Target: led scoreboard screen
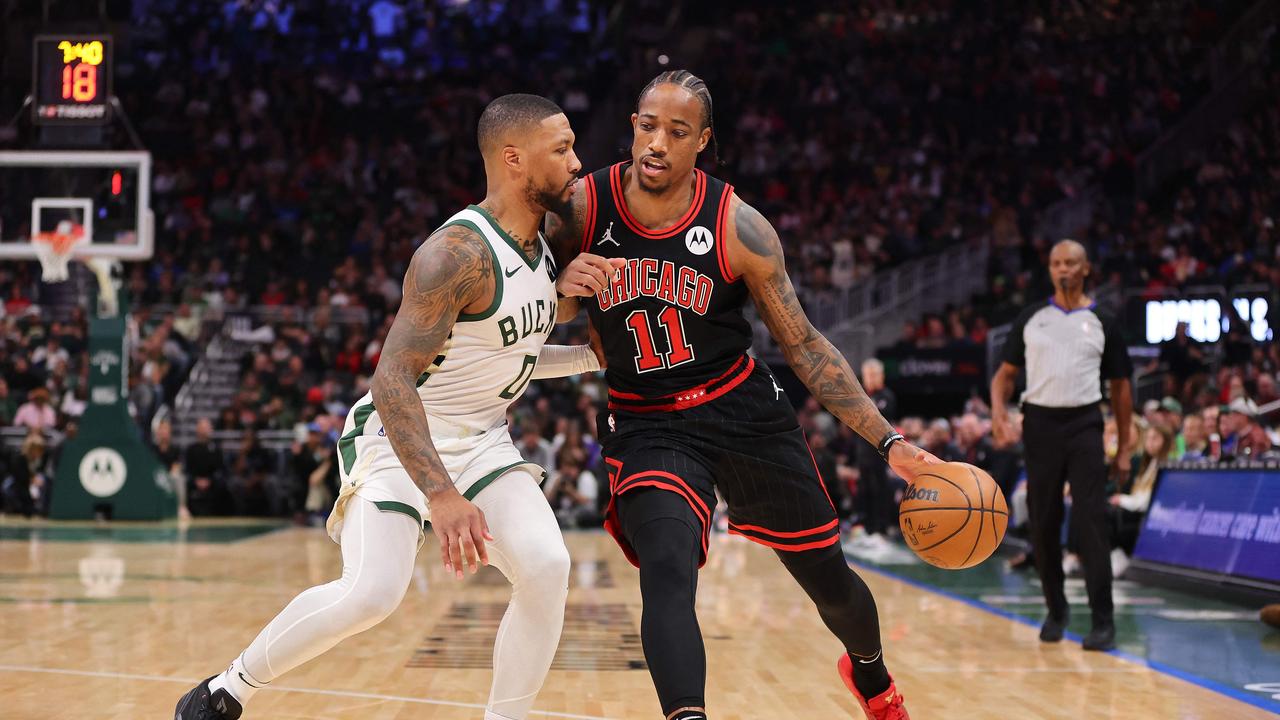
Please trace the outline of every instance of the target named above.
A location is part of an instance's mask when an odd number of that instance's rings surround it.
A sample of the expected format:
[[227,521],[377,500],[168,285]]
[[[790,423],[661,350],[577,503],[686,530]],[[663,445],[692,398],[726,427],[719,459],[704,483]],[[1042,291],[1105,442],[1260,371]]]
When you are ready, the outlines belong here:
[[73,35],[69,36],[46,35],[35,38],[34,56],[33,121],[39,124],[70,124],[93,125],[105,124],[109,119],[111,91],[111,55],[112,45],[110,36]]

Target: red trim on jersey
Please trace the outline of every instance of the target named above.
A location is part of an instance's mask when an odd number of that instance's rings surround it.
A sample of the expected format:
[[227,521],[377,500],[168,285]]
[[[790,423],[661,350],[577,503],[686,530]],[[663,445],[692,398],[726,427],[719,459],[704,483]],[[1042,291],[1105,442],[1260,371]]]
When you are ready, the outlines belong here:
[[792,532],[780,532],[771,530],[760,526],[737,524],[730,522],[729,526],[736,529],[751,531],[782,539],[789,538],[800,538],[818,534],[835,528],[840,520],[836,518],[823,525],[807,530]]
[[638,568],[640,564],[635,552],[626,539],[618,520],[617,498],[628,491],[641,487],[653,487],[675,493],[683,497],[697,516],[702,527],[700,535],[701,553],[699,568],[706,564],[710,525],[710,515],[700,497],[680,478],[672,474],[661,471],[643,471],[632,475],[619,482],[617,488],[610,498],[605,514],[604,528],[616,541],[627,559]]
[[[711,517],[711,512],[702,500],[682,478],[671,473],[657,470],[647,470],[635,473],[625,478],[618,483],[617,494],[622,494],[634,487],[649,485],[661,484],[663,479],[675,482],[681,489],[681,493],[690,501],[690,505],[704,522],[704,524],[708,523]],[[645,478],[660,478],[657,480],[642,482]]]
[[609,485],[611,493],[616,486],[618,478],[621,472],[623,465],[621,461],[605,456],[603,461],[609,466],[607,470]]
[[816,476],[820,486],[823,490],[824,494],[827,498],[830,505],[834,509],[834,504],[831,499],[820,470],[817,465],[816,460],[808,443],[806,434],[802,432],[806,448],[810,454],[814,467]]
[[689,208],[684,216],[668,228],[652,230],[643,227],[631,214],[625,200],[622,178],[622,168],[625,163],[618,163],[611,167],[609,173],[611,190],[614,203],[623,221],[631,231],[647,239],[665,239],[685,230],[701,210],[705,198],[707,181],[705,173],[695,168],[694,172],[695,180],[694,196]]
[[727,236],[725,232],[725,224],[734,187],[726,183],[721,197],[717,215],[717,221],[715,233],[717,260],[723,278],[730,283],[736,282],[741,277],[733,275],[728,262],[727,253]]
[[794,552],[828,547],[837,543],[840,538],[838,533],[835,533],[830,537],[823,540],[797,545],[789,545],[770,541],[766,539],[753,536],[736,530],[734,526],[730,525],[728,529],[728,533],[738,535],[759,544],[779,550]]
[[690,389],[657,398],[645,398],[636,394],[610,390],[609,409],[640,413],[649,412],[663,412],[693,408],[720,397],[738,386],[750,376],[754,369],[754,358],[744,355],[729,371],[708,382]]
[[583,236],[581,246],[581,252],[588,252],[591,245],[597,218],[596,213],[597,207],[596,189],[593,175],[587,175],[582,182],[586,200],[586,212]]

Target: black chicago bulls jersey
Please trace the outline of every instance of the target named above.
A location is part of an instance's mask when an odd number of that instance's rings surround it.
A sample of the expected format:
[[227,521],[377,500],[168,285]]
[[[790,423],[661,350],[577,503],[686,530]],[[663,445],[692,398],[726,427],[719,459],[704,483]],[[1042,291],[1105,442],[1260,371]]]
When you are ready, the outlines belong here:
[[732,275],[726,260],[725,233],[732,187],[695,169],[695,196],[687,213],[670,228],[649,230],[637,223],[625,205],[622,179],[629,162],[602,169],[585,178],[580,189],[586,193],[587,213],[581,250],[605,257],[627,259],[627,264],[607,288],[586,302],[592,323],[600,334],[608,363],[607,378],[612,398],[645,406],[656,402],[665,409],[683,406],[685,400],[703,399],[740,365],[751,343],[751,329],[742,312],[748,294],[743,282]]

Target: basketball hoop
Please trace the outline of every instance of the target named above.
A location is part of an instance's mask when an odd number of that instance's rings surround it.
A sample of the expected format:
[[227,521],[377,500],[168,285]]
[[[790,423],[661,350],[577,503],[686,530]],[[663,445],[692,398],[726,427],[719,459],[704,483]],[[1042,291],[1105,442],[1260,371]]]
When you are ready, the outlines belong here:
[[42,280],[49,283],[63,282],[69,278],[68,264],[75,247],[85,240],[85,232],[82,226],[63,219],[53,231],[37,233],[31,240],[42,267]]

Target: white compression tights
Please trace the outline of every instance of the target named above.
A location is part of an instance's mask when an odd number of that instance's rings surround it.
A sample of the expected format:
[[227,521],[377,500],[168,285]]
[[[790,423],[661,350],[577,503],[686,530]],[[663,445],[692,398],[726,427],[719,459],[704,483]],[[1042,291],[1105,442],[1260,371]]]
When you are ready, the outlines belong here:
[[[376,625],[398,606],[408,586],[415,562],[418,530],[411,518],[399,513],[379,511],[371,502],[356,497],[348,504],[341,537],[343,572],[341,579],[299,593],[212,685],[227,688],[244,704],[259,689],[286,672],[327,651],[343,639]],[[555,517],[533,477],[521,469],[505,474],[480,493],[474,501],[484,513],[494,541],[488,545],[489,559],[514,585],[509,607],[500,625],[494,648],[494,677],[485,720],[522,720],[526,718],[554,657],[561,631],[570,562]]]

